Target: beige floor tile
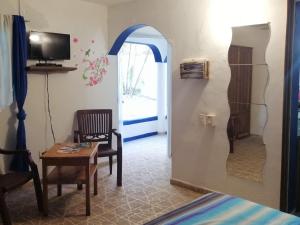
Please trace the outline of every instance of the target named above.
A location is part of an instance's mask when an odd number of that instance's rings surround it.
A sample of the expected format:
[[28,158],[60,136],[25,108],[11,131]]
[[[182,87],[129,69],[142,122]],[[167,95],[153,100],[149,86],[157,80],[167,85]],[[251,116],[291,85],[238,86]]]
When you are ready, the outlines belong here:
[[250,135],[249,137],[234,141],[234,153],[230,153],[227,162],[227,172],[229,175],[258,182],[263,182],[263,171],[266,159],[266,149],[261,136]]

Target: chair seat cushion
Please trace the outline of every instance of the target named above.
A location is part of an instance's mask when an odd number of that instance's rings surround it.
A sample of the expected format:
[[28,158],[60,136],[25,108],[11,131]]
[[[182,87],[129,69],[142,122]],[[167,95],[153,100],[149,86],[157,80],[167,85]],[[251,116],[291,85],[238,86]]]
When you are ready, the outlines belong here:
[[21,173],[15,172],[17,173],[10,173],[2,175],[0,175],[0,189],[4,192],[9,191],[18,187],[21,185],[22,185],[29,181],[32,177],[32,176],[31,172],[19,172]]
[[103,157],[115,155],[117,154],[117,150],[109,149],[101,149],[101,147],[99,147],[98,152],[98,157]]

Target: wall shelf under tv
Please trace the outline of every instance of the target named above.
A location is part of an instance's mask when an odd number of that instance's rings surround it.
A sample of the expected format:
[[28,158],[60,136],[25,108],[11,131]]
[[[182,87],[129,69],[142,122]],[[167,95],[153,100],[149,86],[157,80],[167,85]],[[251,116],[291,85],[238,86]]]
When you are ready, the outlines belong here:
[[68,67],[60,66],[62,67],[56,66],[38,66],[32,65],[27,67],[27,71],[33,73],[40,73],[38,72],[45,73],[52,73],[63,72],[67,72],[77,70],[77,68],[75,67]]

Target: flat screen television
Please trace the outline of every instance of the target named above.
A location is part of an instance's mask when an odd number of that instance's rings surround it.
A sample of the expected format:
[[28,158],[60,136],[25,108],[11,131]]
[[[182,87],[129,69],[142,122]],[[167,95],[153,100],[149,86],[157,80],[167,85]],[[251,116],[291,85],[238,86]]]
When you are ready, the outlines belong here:
[[43,61],[58,60],[66,60],[70,59],[70,35],[68,34],[41,32],[32,31],[28,33],[28,59],[35,60]]

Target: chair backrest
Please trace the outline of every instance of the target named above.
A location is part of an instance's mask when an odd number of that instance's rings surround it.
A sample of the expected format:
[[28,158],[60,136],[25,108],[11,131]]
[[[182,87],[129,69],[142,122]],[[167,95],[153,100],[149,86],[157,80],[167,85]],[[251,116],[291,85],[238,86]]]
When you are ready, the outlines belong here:
[[112,142],[112,110],[110,109],[90,109],[86,110],[78,110],[77,112],[78,128],[80,140],[82,142],[100,142],[103,148],[108,147],[106,148],[111,148]]

